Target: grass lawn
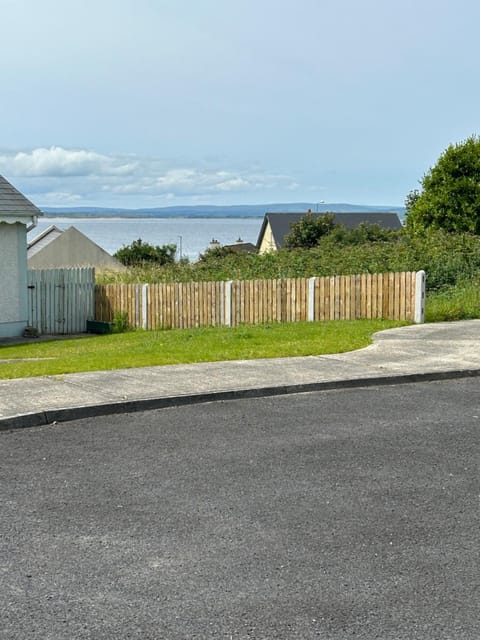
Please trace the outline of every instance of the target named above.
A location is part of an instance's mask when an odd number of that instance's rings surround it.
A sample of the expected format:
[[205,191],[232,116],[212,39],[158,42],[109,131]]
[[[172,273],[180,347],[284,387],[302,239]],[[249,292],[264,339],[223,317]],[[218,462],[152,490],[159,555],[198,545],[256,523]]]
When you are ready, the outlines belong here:
[[314,323],[293,323],[262,325],[246,325],[234,328],[214,327],[193,329],[158,331],[138,331],[109,335],[57,340],[10,346],[0,346],[0,379],[47,375],[55,375],[76,372],[211,361],[316,355],[346,352],[364,347],[371,343],[371,335],[377,331],[404,325],[408,323],[379,320],[357,320]]

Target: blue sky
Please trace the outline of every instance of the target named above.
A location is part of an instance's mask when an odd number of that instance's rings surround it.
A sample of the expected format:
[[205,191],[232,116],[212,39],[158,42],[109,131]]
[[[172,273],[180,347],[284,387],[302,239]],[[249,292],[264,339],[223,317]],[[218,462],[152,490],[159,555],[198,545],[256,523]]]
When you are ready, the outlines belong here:
[[318,201],[401,206],[407,194],[448,145],[480,131],[479,37],[480,2],[473,0],[190,0],[0,0],[3,33],[0,39],[1,114],[0,172],[39,206],[83,206],[153,207],[180,204],[226,204]]

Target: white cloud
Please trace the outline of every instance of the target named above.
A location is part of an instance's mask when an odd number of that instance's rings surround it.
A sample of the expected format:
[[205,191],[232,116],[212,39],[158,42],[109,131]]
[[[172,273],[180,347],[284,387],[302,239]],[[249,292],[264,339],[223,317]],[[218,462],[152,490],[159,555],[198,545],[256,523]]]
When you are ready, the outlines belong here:
[[0,169],[10,175],[26,177],[54,177],[99,175],[108,176],[125,176],[133,173],[136,167],[136,163],[126,162],[121,158],[110,157],[86,150],[68,150],[61,147],[53,146],[49,148],[39,148],[26,152],[22,151],[15,154],[0,154]]
[[[186,168],[168,170],[156,176],[145,175],[137,180],[104,184],[103,190],[119,194],[133,194],[133,193],[169,196],[193,196],[233,192],[237,193],[281,188],[291,190],[297,187],[290,177],[281,175],[258,174],[258,169],[253,175],[244,170],[236,172],[230,171]],[[153,168],[148,166],[144,168],[146,174]]]
[[82,200],[82,196],[78,194],[71,193],[65,192],[47,192],[43,194],[43,198],[47,199],[53,203],[70,203],[77,202]]
[[216,189],[220,191],[229,191],[242,189],[251,186],[249,182],[243,178],[239,177],[234,177],[219,183],[216,185]]
[[293,190],[298,187],[292,177],[262,170],[257,166],[251,169],[238,169],[215,166],[179,166],[160,158],[142,157],[123,154],[107,155],[87,150],[70,150],[57,146],[38,148],[26,151],[0,152],[0,172],[9,179],[18,177],[24,192],[33,197],[33,201],[41,205],[55,204],[68,206],[71,202],[112,206],[154,206],[162,202],[191,201],[200,198],[214,202],[223,195],[223,202],[254,197],[274,197],[278,191],[284,192]]

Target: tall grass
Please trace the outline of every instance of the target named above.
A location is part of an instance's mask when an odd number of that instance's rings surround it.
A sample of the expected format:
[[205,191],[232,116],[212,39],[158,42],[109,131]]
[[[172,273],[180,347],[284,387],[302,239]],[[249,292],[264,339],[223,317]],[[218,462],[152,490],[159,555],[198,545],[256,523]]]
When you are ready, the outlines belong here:
[[454,286],[446,287],[441,290],[432,292],[427,295],[425,316],[427,322],[448,321],[480,318],[480,277],[478,276],[469,281],[465,281]]

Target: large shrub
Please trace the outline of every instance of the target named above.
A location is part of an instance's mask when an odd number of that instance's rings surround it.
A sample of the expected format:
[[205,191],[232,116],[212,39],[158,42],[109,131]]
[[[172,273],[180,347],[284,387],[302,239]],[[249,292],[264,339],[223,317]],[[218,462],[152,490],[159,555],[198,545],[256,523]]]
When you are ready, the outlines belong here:
[[417,232],[432,228],[441,229],[451,232],[480,234],[480,139],[476,136],[471,136],[466,141],[447,147],[435,165],[421,179],[421,191],[413,191],[407,196],[406,205],[407,215],[406,219],[407,227],[410,231]]
[[172,264],[175,260],[175,256],[177,248],[175,244],[171,244],[159,246],[154,246],[138,238],[129,245],[124,246],[115,253],[113,256],[126,266],[139,265],[147,263],[153,263],[159,265]]
[[299,248],[306,249],[316,246],[321,238],[331,232],[335,227],[333,214],[326,213],[326,214],[314,217],[310,211],[297,222],[292,224],[289,232],[285,238],[284,244],[287,249],[295,249]]

